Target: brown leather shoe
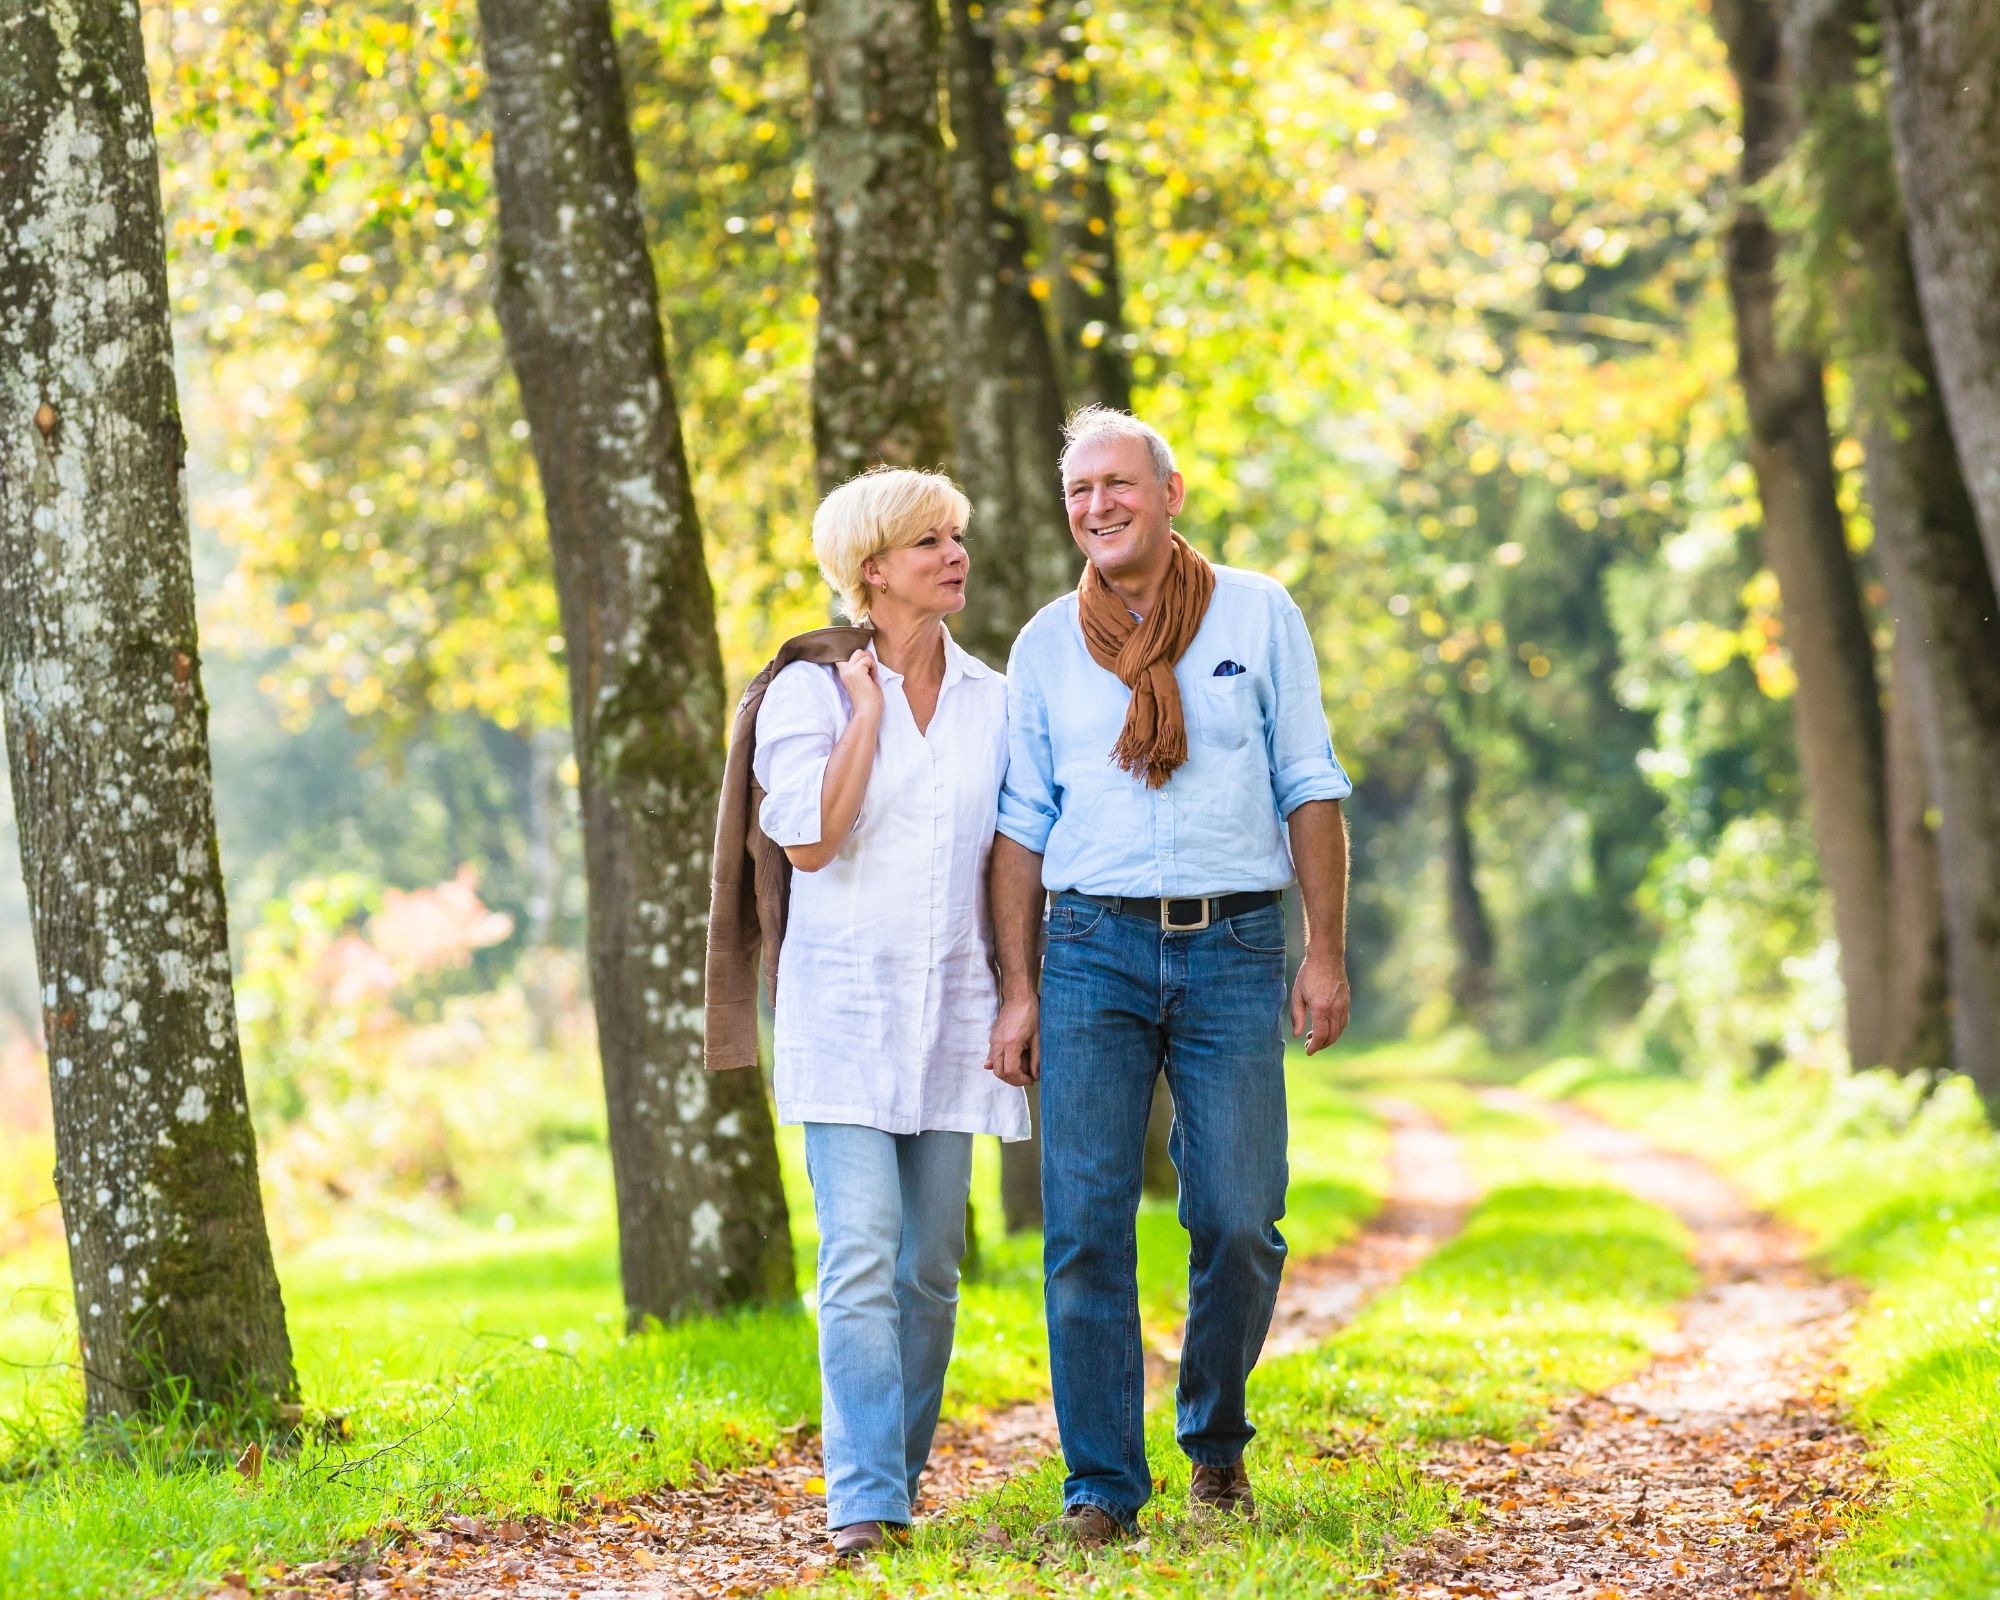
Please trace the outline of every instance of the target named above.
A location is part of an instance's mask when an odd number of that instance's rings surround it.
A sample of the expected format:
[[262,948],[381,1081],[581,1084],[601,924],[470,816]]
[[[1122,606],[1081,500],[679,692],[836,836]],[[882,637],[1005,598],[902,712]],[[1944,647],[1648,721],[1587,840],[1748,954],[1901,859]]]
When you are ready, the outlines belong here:
[[1035,1531],[1037,1538],[1047,1543],[1067,1545],[1074,1548],[1093,1549],[1124,1542],[1132,1534],[1101,1508],[1087,1503],[1080,1503],[1065,1508],[1060,1516],[1038,1526]]
[[1189,1494],[1190,1508],[1195,1511],[1238,1516],[1254,1522],[1256,1514],[1254,1497],[1245,1466],[1240,1461],[1226,1468],[1194,1463]]
[[834,1553],[836,1562],[844,1564],[855,1562],[882,1548],[887,1541],[884,1523],[870,1520],[850,1524],[834,1530]]

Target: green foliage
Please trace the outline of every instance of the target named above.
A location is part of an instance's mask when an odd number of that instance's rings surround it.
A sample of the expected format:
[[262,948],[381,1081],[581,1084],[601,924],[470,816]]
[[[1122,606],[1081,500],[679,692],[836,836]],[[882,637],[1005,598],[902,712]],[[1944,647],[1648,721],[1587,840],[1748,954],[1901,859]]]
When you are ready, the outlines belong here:
[[1762,1070],[1785,1056],[1824,1053],[1823,1041],[1839,1033],[1841,1000],[1836,963],[1811,846],[1802,829],[1765,815],[1730,822],[1707,850],[1685,848],[1663,853],[1648,884],[1647,903],[1668,930],[1653,960],[1654,987],[1638,1023],[1657,1059],[1685,1064],[1696,1070]]
[[[1004,80],[1028,206],[1043,240],[1033,285],[1045,297],[1072,267],[1049,250],[1087,150],[1112,174],[1126,344],[1142,409],[1180,443],[1191,492],[1183,527],[1204,549],[1285,579],[1314,626],[1339,749],[1364,781],[1358,992],[1372,1026],[1407,1013],[1396,976],[1445,969],[1434,884],[1370,883],[1369,860],[1421,862],[1436,829],[1438,754],[1449,737],[1479,768],[1472,817],[1501,990],[1488,1024],[1509,1040],[1631,1012],[1657,931],[1636,891],[1701,785],[1679,794],[1661,773],[1711,754],[1663,718],[1724,722],[1746,767],[1783,769],[1789,732],[1739,691],[1784,693],[1788,671],[1770,597],[1735,551],[1754,514],[1737,447],[1729,339],[1715,250],[1733,166],[1733,95],[1702,9],[1618,0],[1562,8],[1469,10],[1378,0],[1340,10],[1253,3],[1008,9]],[[476,759],[452,724],[525,731],[564,722],[561,642],[529,452],[491,307],[494,216],[474,8],[465,0],[283,12],[266,0],[155,14],[155,74],[201,522],[235,563],[207,620],[211,638],[276,650],[261,676],[295,729],[328,702],[411,760],[448,739],[444,766]],[[801,13],[781,0],[633,0],[617,9],[631,122],[730,680],[741,682],[782,636],[825,617],[808,547],[813,264]],[[1087,109],[1078,126],[1056,127],[1055,106],[1074,89]],[[1735,580],[1685,582],[1694,529],[1703,565]]]

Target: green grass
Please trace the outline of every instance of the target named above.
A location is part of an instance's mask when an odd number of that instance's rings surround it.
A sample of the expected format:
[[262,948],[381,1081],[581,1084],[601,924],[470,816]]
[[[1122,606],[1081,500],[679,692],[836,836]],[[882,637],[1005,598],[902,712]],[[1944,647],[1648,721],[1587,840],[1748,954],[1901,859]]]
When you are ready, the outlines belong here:
[[1950,1080],[1926,1098],[1923,1085],[1877,1072],[1841,1079],[1783,1070],[1758,1081],[1627,1078],[1572,1063],[1531,1085],[1569,1093],[1660,1140],[1699,1152],[1735,1175],[1757,1199],[1810,1234],[1829,1270],[1854,1277],[1871,1292],[1845,1356],[1844,1392],[1853,1415],[1877,1442],[1890,1487],[1885,1500],[1828,1559],[1822,1581],[1835,1594],[1906,1600],[1988,1600],[2000,1592],[2000,1141],[1962,1080]]
[[[573,1229],[505,1233],[470,1227],[325,1240],[280,1260],[300,1374],[315,1412],[344,1414],[350,1437],[271,1459],[255,1488],[231,1470],[228,1452],[183,1426],[88,1438],[79,1435],[77,1378],[57,1357],[72,1340],[61,1257],[43,1251],[0,1262],[0,1351],[14,1379],[0,1409],[11,1482],[0,1484],[0,1595],[16,1600],[191,1592],[229,1573],[338,1551],[394,1517],[419,1522],[451,1511],[560,1514],[567,1505],[681,1479],[693,1458],[719,1470],[766,1457],[788,1427],[818,1419],[817,1379],[811,1323],[799,1310],[695,1321],[630,1339],[620,1337],[615,1242],[603,1210]],[[976,1176],[982,1247],[981,1277],[966,1284],[947,1404],[960,1411],[1038,1395],[1047,1387],[1037,1239],[998,1236],[997,1153],[982,1140]],[[1374,1118],[1316,1067],[1295,1070],[1290,1237],[1305,1252],[1331,1247],[1377,1204],[1384,1134]],[[1148,1328],[1164,1335],[1178,1324],[1184,1304],[1185,1244],[1169,1204],[1149,1204],[1140,1221],[1142,1311]],[[811,1283],[812,1226],[797,1129],[781,1131],[803,1285]]]
[[1149,1408],[1148,1450],[1161,1490],[1143,1515],[1141,1544],[1039,1563],[1030,1530],[1059,1509],[1061,1465],[1051,1462],[919,1533],[910,1545],[856,1575],[834,1575],[815,1587],[818,1593],[1009,1594],[1069,1591],[1086,1574],[1093,1593],[1110,1596],[1300,1596],[1365,1592],[1396,1547],[1476,1510],[1419,1470],[1424,1451],[1443,1441],[1480,1435],[1510,1440],[1534,1434],[1556,1399],[1618,1380],[1641,1366],[1695,1280],[1681,1226],[1667,1214],[1607,1185],[1591,1164],[1548,1144],[1542,1118],[1487,1109],[1421,1052],[1385,1048],[1350,1059],[1339,1084],[1423,1101],[1454,1129],[1487,1193],[1462,1232],[1323,1346],[1263,1364],[1253,1377],[1252,1414],[1260,1430],[1249,1456],[1260,1503],[1259,1529],[1208,1542],[1184,1515],[1187,1466],[1172,1442],[1171,1401],[1160,1395]]

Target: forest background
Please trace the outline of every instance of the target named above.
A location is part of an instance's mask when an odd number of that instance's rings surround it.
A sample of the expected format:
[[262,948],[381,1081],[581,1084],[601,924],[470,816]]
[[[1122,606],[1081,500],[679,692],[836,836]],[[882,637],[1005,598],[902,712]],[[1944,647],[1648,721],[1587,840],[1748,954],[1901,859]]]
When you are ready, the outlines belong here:
[[[1881,33],[1854,8],[1793,7],[1803,108],[1760,126],[1781,15],[1769,7],[1608,0],[1144,4],[950,9],[987,30],[1027,289],[1071,399],[1128,403],[1176,442],[1190,487],[1181,529],[1206,553],[1283,580],[1312,625],[1336,747],[1356,780],[1350,958],[1359,1038],[1430,1037],[1463,1026],[1504,1047],[1605,1047],[1635,1067],[1965,1070],[1990,1094],[1993,954],[1950,949],[1947,889],[1993,892],[1991,851],[1957,849],[1940,791],[1966,724],[1929,715],[1919,676],[1959,685],[1994,714],[1991,580],[1970,654],[1952,655],[1879,536],[1897,502],[1888,470],[1939,400],[1873,224],[1898,219]],[[500,323],[493,125],[475,7],[459,2],[309,6],[146,6],[217,800],[245,1059],[272,1232],[283,1250],[336,1236],[585,1225],[611,1209],[585,964],[586,881],[561,621],[529,426]],[[731,696],[786,635],[827,619],[807,532],[826,451],[815,447],[816,237],[806,10],[774,0],[613,7],[644,215]],[[64,1281],[35,954],[10,836],[0,900],[0,1249]],[[975,510],[970,612],[1018,566],[1027,533]],[[66,1328],[60,1296],[0,1316]],[[1793,516],[1771,484],[1802,472],[1816,488]],[[971,480],[979,442],[963,426],[950,465]],[[1043,538],[1060,548],[1052,463]]]

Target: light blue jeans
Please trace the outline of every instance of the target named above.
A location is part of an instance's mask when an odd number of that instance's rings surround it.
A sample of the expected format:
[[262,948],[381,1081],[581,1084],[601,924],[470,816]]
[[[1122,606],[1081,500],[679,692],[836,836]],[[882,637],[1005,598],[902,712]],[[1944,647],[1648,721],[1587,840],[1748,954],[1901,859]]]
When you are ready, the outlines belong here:
[[819,1347],[823,1395],[822,1428],[829,1527],[866,1521],[907,1524],[937,1423],[954,1330],[972,1155],[972,1135],[948,1130],[898,1135],[859,1125],[806,1123],[805,1148],[819,1233],[818,1274]]

